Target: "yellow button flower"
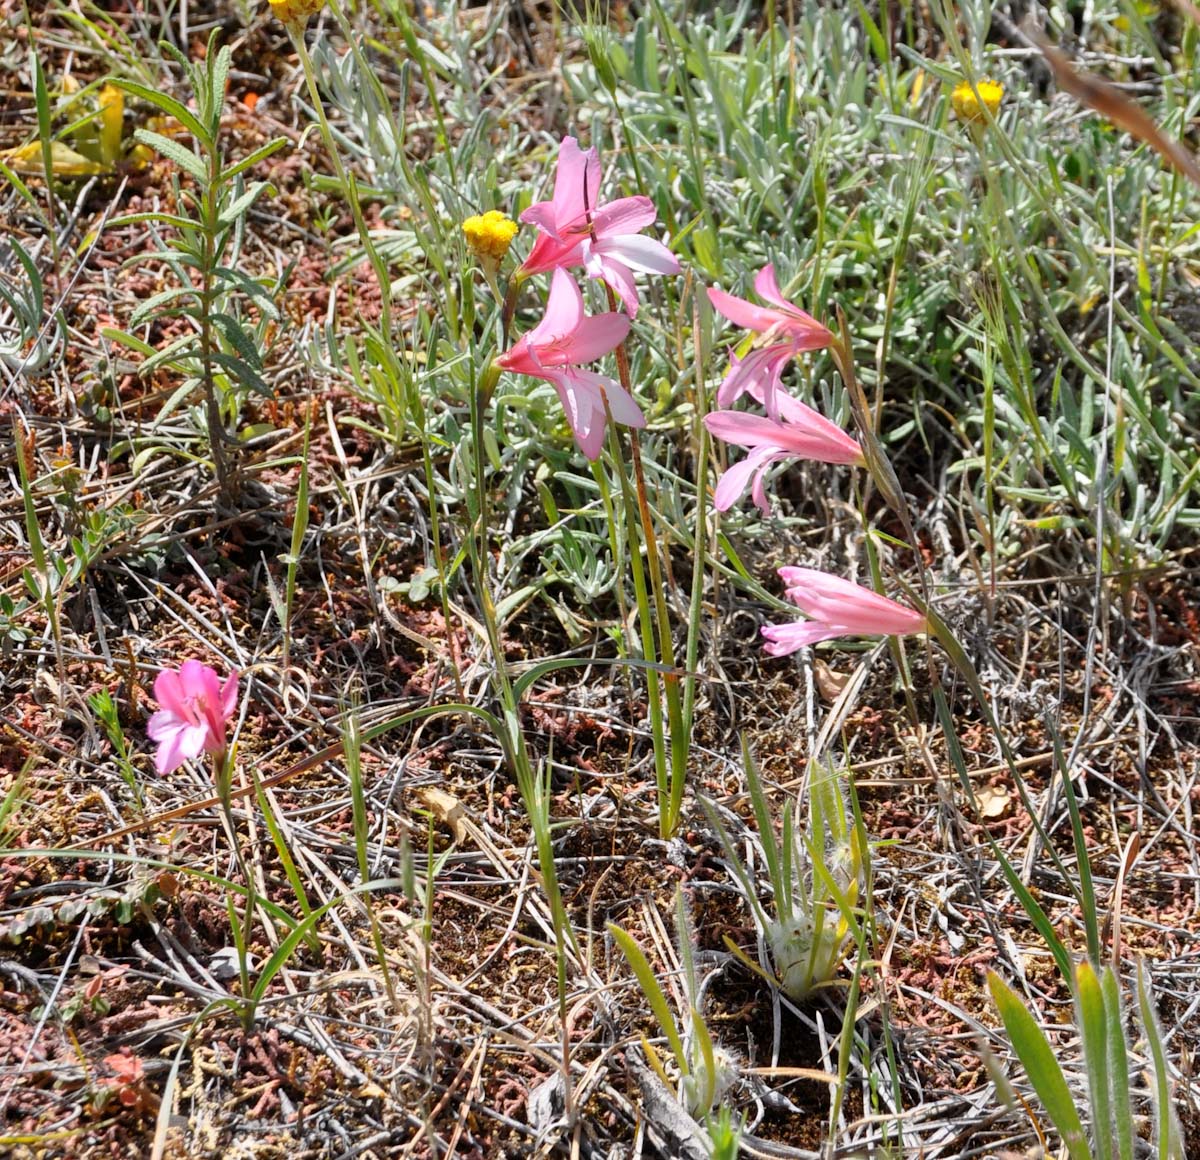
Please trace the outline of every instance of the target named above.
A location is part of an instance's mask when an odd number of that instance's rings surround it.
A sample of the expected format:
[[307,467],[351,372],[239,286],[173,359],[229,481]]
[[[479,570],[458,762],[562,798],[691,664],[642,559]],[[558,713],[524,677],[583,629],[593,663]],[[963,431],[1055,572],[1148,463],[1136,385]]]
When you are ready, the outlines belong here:
[[272,13],[283,23],[289,25],[301,25],[310,17],[318,13],[324,6],[325,0],[269,0]]
[[957,118],[964,123],[979,125],[987,122],[984,105],[993,118],[997,115],[1004,92],[1003,85],[984,78],[976,83],[977,97],[968,81],[960,82],[954,89],[952,95],[952,105]]
[[499,210],[492,210],[483,214],[470,217],[461,224],[468,245],[472,251],[485,265],[495,269],[506,254],[518,230],[518,225]]

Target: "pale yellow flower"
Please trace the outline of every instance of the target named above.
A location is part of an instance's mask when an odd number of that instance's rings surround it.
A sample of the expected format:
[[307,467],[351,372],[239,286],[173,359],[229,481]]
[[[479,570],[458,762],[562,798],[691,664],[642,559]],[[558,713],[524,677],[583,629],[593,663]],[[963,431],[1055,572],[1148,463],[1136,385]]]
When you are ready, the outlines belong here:
[[485,266],[495,270],[505,256],[518,230],[518,225],[499,210],[492,210],[483,214],[470,217],[461,224],[469,247]]
[[269,0],[272,13],[283,23],[287,25],[302,25],[310,17],[318,13],[324,6],[326,0]]
[[99,94],[100,152],[104,162],[110,164],[116,161],[120,155],[123,138],[124,97],[121,89],[111,84],[106,84],[101,87]]
[[[99,175],[109,171],[109,167],[103,163],[87,158],[61,141],[54,141],[50,147],[51,165],[54,176],[60,178],[75,178]],[[12,149],[0,151],[0,158],[14,173],[26,176],[45,176],[45,165],[41,142],[36,140],[25,145]]]
[[959,83],[954,89],[952,95],[952,105],[957,118],[964,123],[978,125],[987,123],[987,115],[984,111],[984,106],[993,118],[997,115],[1004,92],[1004,87],[1000,83],[984,79],[977,82],[974,91],[969,83],[965,81]]

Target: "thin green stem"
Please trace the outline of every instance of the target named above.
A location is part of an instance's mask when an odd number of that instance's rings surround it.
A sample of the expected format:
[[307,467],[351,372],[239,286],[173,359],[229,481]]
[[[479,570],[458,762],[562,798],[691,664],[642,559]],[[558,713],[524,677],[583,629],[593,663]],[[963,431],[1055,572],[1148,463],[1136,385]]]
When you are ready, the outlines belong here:
[[232,898],[227,895],[227,903],[235,940],[241,989],[241,1010],[243,1026],[247,1034],[253,1030],[255,1011],[250,983],[247,940],[252,927],[257,906],[257,893],[239,841],[232,806],[232,788],[233,756],[230,750],[214,755],[214,778],[228,839],[245,886],[245,915],[238,921]]
[[[655,738],[658,780],[660,833],[663,838],[672,836],[678,824],[686,779],[688,756],[688,732],[685,728],[678,672],[663,672],[662,683],[669,723],[670,777],[666,777],[666,739],[662,733],[661,720]],[[654,626],[657,630],[659,657],[664,665],[673,671],[676,661],[657,541],[641,457],[638,432],[632,431],[630,449],[637,503],[628,509],[630,535],[636,539],[634,513],[641,527],[649,579],[649,591],[654,603]],[[632,383],[627,351],[623,342],[615,350],[619,381],[627,394],[632,394]],[[641,607],[646,595],[644,589],[639,594],[639,617],[644,618],[650,611]],[[606,286],[610,309],[616,311],[616,300],[612,288]],[[621,473],[623,488],[626,484],[620,458],[613,463]],[[651,694],[652,719],[658,696]],[[657,658],[649,651],[644,659],[653,661]],[[640,561],[631,541],[631,554]],[[658,683],[656,675],[651,683],[653,689]]]
[[205,147],[208,169],[207,182],[200,198],[202,233],[200,309],[200,348],[202,381],[205,394],[208,432],[216,476],[222,494],[229,495],[231,487],[230,469],[225,452],[225,429],[216,390],[214,369],[214,344],[212,317],[217,291],[214,271],[217,264],[217,236],[220,230],[218,197],[221,180],[221,155],[213,142]]
[[701,613],[703,608],[704,576],[708,561],[707,502],[707,480],[711,443],[704,420],[707,409],[703,368],[707,365],[704,338],[705,329],[701,324],[699,301],[695,299],[693,334],[695,346],[695,421],[694,436],[699,448],[696,470],[696,501],[693,566],[686,646],[686,671],[682,717],[685,737],[691,741],[696,695]]

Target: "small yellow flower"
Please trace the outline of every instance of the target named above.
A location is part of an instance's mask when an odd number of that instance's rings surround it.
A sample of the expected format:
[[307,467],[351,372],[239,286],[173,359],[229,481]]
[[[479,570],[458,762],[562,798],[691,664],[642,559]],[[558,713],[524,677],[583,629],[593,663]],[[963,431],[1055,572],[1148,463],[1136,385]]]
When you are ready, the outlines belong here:
[[1003,85],[987,79],[977,81],[976,87],[978,98],[967,81],[960,82],[954,89],[952,95],[952,105],[957,118],[964,123],[979,125],[987,122],[984,106],[994,119],[997,114],[1004,92]]
[[518,230],[517,224],[500,211],[492,210],[483,214],[470,217],[461,224],[469,247],[485,266],[495,270],[506,254]]
[[325,0],[269,0],[272,13],[285,25],[302,25],[310,17],[318,13],[324,6]]

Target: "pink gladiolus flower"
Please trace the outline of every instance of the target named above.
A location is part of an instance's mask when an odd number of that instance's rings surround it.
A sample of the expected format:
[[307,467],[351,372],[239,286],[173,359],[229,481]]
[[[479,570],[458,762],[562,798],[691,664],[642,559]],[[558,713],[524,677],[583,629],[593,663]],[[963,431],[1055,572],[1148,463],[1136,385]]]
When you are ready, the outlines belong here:
[[720,407],[727,407],[745,392],[765,404],[769,417],[777,420],[787,404],[780,402],[780,396],[787,397],[781,386],[782,371],[787,362],[797,354],[826,347],[834,342],[834,336],[827,328],[783,297],[779,289],[773,267],[770,263],[760,271],[755,280],[755,290],[760,297],[772,303],[772,307],[764,307],[714,288],[706,291],[714,308],[735,324],[757,332],[764,343],[742,359],[733,358],[731,368],[718,390],[717,400]]
[[205,751],[218,754],[226,750],[226,724],[237,708],[238,676],[235,670],[222,685],[214,669],[196,660],[185,660],[178,672],[167,670],[160,672],[155,681],[154,694],[161,708],[150,717],[146,732],[158,745],[155,757],[156,771],[161,774],[169,774],[183,763]]
[[797,567],[783,567],[778,570],[786,586],[786,596],[812,619],[794,624],[763,626],[762,633],[768,642],[764,648],[772,656],[788,655],[803,646],[845,635],[902,635],[927,631],[927,622],[923,615],[897,602],[884,597],[867,588],[816,570]]
[[536,226],[541,232],[533,248],[517,273],[524,275],[583,265],[589,277],[602,279],[619,296],[631,318],[636,316],[639,300],[632,271],[678,275],[680,263],[661,242],[640,236],[640,231],[655,223],[656,211],[650,198],[643,196],[624,197],[600,206],[598,199],[601,177],[598,150],[581,151],[574,137],[565,137],[560,146],[552,200],[534,203],[519,216],[522,222]]
[[645,427],[645,417],[629,393],[613,378],[580,369],[579,364],[591,362],[610,352],[624,340],[631,326],[629,317],[613,312],[589,317],[584,315],[582,292],[565,270],[558,268],[554,272],[545,314],[541,322],[495,361],[501,368],[552,382],[559,395],[579,449],[592,461],[600,455],[606,424],[605,399],[614,420],[630,427]]
[[749,450],[748,456],[725,471],[717,485],[714,502],[717,511],[727,510],[740,498],[752,480],[752,497],[764,515],[770,512],[763,484],[766,471],[775,462],[797,458],[835,464],[863,465],[864,457],[858,442],[812,408],[790,396],[784,396],[785,407],[781,408],[782,420],[777,422],[763,416],[728,410],[713,412],[704,417],[705,426],[714,436]]

